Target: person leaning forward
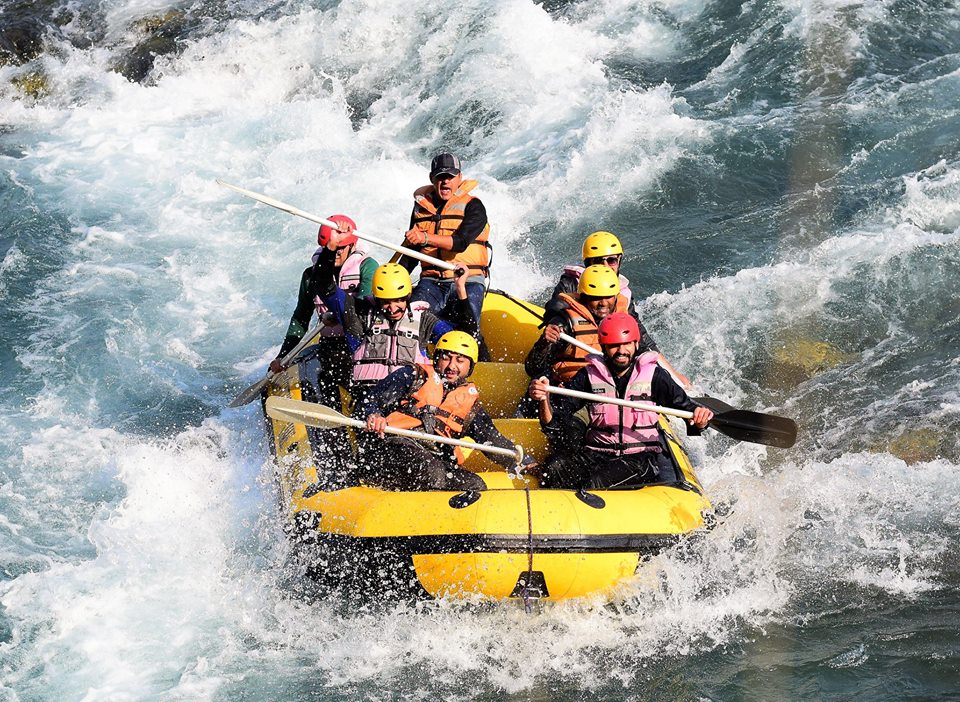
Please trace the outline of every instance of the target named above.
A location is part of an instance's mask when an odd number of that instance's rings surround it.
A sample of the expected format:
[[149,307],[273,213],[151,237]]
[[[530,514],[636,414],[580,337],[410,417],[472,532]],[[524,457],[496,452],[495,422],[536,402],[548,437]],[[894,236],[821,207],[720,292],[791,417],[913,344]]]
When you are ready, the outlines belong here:
[[332,234],[330,245],[321,253],[318,263],[322,298],[337,322],[343,326],[345,337],[353,359],[350,389],[356,402],[361,394],[398,367],[429,363],[426,346],[435,342],[444,334],[455,329],[471,334],[477,333],[477,325],[471,313],[465,285],[466,275],[456,278],[455,289],[458,295],[438,312],[433,312],[425,302],[411,302],[412,285],[409,274],[403,267],[395,263],[383,264],[375,270],[371,297],[353,298],[338,287],[334,275],[334,252],[343,233]]
[[[405,367],[397,370],[375,386],[354,414],[366,420],[366,431],[377,434],[381,440],[361,435],[359,462],[362,482],[387,489],[406,490],[484,490],[486,485],[479,476],[461,467],[464,459],[461,448],[442,444],[432,444],[403,437],[384,437],[384,429],[388,426],[458,439],[468,436],[477,442],[514,450],[514,445],[496,429],[490,416],[482,407],[476,386],[468,380],[478,359],[478,345],[470,335],[458,330],[443,334],[436,345],[432,366]],[[491,454],[490,458],[509,469],[516,462],[509,457]]]
[[341,213],[327,218],[337,225],[337,229],[324,225],[318,230],[317,239],[319,247],[313,255],[312,265],[302,271],[297,302],[277,357],[270,363],[270,370],[276,374],[285,369],[280,360],[301,341],[315,312],[323,325],[320,330],[317,349],[324,362],[319,365],[317,387],[320,401],[328,404],[335,398],[337,385],[346,386],[352,365],[342,329],[335,321],[317,292],[314,282],[318,270],[317,264],[320,254],[330,241],[331,233],[340,231],[339,244],[334,249],[333,275],[338,286],[350,295],[363,297],[371,294],[373,276],[378,264],[360,248],[360,242],[352,232],[357,228],[354,220]]
[[[429,174],[430,184],[418,188],[414,193],[414,205],[404,245],[436,258],[453,263],[463,263],[468,269],[467,289],[474,318],[479,323],[491,261],[487,213],[481,200],[470,193],[477,186],[477,181],[463,179],[460,159],[452,153],[441,153],[433,158]],[[421,274],[411,300],[428,302],[435,311],[441,309],[455,295],[454,272],[443,270],[429,263],[421,262]],[[401,257],[400,262],[410,272],[419,262],[409,257]]]
[[[554,455],[543,464],[541,485],[545,487],[600,489],[634,487],[653,483],[676,484],[683,480],[670,456],[657,413],[563,396],[552,397],[546,392],[547,379],[543,377],[531,381],[529,396],[538,403],[541,426],[554,448]],[[600,396],[651,402],[656,405],[693,412],[688,428],[688,435],[699,435],[713,417],[713,412],[694,403],[666,370],[657,365],[657,355],[651,352],[639,353],[640,332],[635,319],[625,313],[613,313],[601,322],[598,333],[602,354],[588,356],[584,367],[566,384],[567,388]],[[573,415],[586,405],[589,415],[586,435],[568,430],[576,422]]]

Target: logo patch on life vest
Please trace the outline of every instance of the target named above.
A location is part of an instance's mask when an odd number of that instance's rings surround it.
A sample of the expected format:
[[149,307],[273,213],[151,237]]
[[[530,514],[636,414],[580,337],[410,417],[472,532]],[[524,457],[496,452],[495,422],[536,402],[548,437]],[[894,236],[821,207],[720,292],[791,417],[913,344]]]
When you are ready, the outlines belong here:
[[477,395],[478,393],[476,386],[470,386],[468,389],[468,394],[473,395]]

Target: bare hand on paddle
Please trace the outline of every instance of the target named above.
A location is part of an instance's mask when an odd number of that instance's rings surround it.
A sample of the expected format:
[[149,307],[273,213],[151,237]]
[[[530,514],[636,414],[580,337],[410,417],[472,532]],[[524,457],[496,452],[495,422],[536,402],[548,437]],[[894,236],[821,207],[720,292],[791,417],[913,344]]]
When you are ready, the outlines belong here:
[[368,415],[366,419],[366,431],[377,433],[380,438],[384,438],[385,430],[388,425],[386,418],[382,415],[376,413]]
[[699,406],[693,410],[693,417],[686,421],[699,429],[705,429],[709,423],[714,417],[714,412],[705,407]]
[[405,231],[404,240],[404,244],[407,246],[421,246],[427,244],[427,233],[417,228],[413,228],[406,232]]

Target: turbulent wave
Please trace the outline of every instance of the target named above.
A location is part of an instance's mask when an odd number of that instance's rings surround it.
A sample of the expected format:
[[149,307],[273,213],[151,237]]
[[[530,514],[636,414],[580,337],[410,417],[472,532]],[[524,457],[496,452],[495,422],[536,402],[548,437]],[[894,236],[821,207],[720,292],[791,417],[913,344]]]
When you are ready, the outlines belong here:
[[[956,568],[960,313],[959,17],[953,5],[933,2],[548,2],[473,0],[446,8],[423,2],[131,2],[10,3],[0,16],[0,366],[0,687],[9,699],[271,699],[552,697],[755,699],[760,688],[792,697],[859,695],[844,671],[883,681],[869,699],[902,699],[912,665],[928,666],[920,697],[952,691],[950,670],[926,659],[956,644]],[[714,436],[689,443],[721,518],[717,527],[648,563],[614,602],[561,603],[532,618],[510,607],[448,602],[355,607],[314,597],[289,569],[257,409],[223,410],[233,393],[262,373],[284,333],[300,271],[314,249],[314,225],[242,200],[214,183],[220,177],[324,215],[345,210],[368,232],[399,239],[432,152],[450,148],[460,153],[491,215],[496,252],[492,286],[542,301],[561,265],[576,261],[583,235],[599,228],[617,232],[628,249],[626,265],[642,316],[668,358],[702,389],[744,407],[795,416],[803,433],[795,451],[779,452]]]

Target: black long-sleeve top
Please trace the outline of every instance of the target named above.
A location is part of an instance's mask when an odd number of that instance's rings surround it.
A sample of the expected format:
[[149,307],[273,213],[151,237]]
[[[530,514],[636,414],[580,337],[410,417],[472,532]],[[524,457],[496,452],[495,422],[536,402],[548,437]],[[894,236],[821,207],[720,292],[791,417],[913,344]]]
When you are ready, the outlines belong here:
[[[398,369],[380,381],[364,399],[354,413],[357,418],[365,420],[371,413],[386,416],[398,408],[400,401],[409,396],[418,371],[413,367],[407,366]],[[478,401],[474,406],[473,418],[464,427],[464,434],[473,438],[476,442],[513,450],[515,445],[497,430],[491,418]],[[507,468],[511,467],[517,462],[509,457],[493,454],[487,454],[490,459]]]
[[[578,443],[571,443],[571,437],[578,437],[578,433],[568,431],[573,419],[573,415],[587,404],[588,400],[561,395],[551,395],[550,400],[553,411],[553,417],[550,423],[542,426],[543,432],[558,450],[576,451],[583,447]],[[651,383],[652,403],[660,406],[692,412],[698,406],[674,380],[667,371],[659,366],[655,368]],[[568,389],[590,393],[590,385],[586,367],[580,371],[564,386]],[[624,399],[631,372],[629,370],[618,377],[614,375],[617,397]],[[702,430],[687,423],[687,434],[691,436],[701,435]]]

